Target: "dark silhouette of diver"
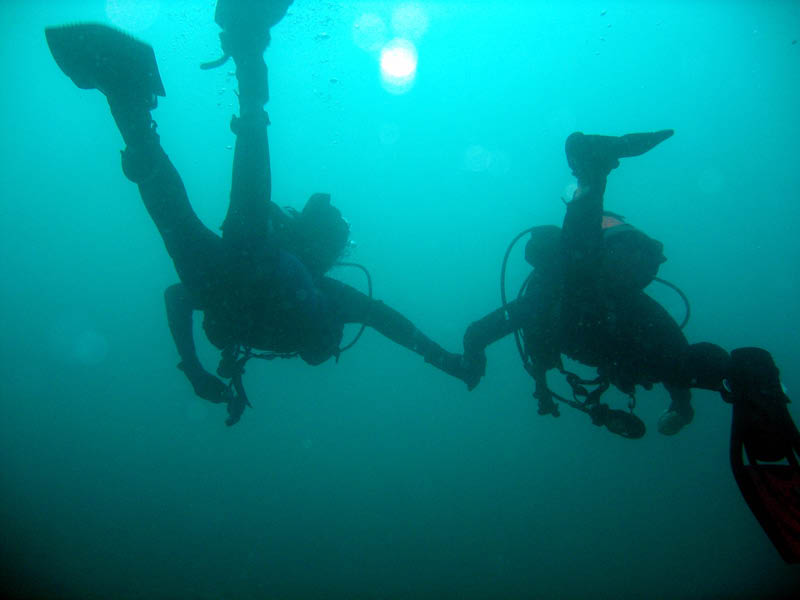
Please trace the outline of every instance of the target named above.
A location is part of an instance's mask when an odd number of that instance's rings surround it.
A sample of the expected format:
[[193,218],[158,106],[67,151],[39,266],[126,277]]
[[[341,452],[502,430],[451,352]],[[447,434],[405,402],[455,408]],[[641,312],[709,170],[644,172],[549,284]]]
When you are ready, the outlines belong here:
[[[486,369],[485,347],[511,333],[522,330],[524,366],[534,380],[540,414],[560,414],[547,385],[546,372],[554,367],[563,370],[561,354],[597,369],[598,378],[587,382],[567,373],[575,398],[586,397],[582,403],[555,396],[588,413],[594,422],[628,438],[644,436],[644,424],[631,414],[615,410],[600,402],[600,396],[611,384],[632,397],[638,384],[648,389],[661,382],[670,394],[671,404],[659,420],[659,432],[672,436],[693,419],[690,388],[715,390],[734,407],[730,455],[734,475],[747,502],[785,560],[800,563],[800,435],[787,409],[789,400],[783,390],[774,361],[767,351],[757,348],[740,348],[729,353],[712,343],[689,344],[675,320],[643,290],[654,279],[663,258],[662,245],[631,226],[618,216],[604,211],[603,202],[607,177],[623,158],[641,155],[673,135],[671,130],[614,137],[573,133],[566,139],[566,156],[579,185],[567,207],[562,229],[552,226],[532,228],[525,258],[535,267],[520,297],[470,325],[464,336],[464,358],[475,385]],[[589,393],[587,384],[599,386]]]
[[[469,326],[464,339],[465,354],[473,369],[482,370],[484,346],[521,328],[541,414],[559,415],[546,381],[546,372],[554,367],[562,369],[561,354],[598,369],[599,385],[612,385],[633,397],[636,384],[649,388],[656,383],[663,383],[673,402],[659,421],[659,431],[672,435],[693,419],[689,388],[694,387],[718,388],[728,355],[723,349],[709,344],[690,345],[675,320],[644,291],[664,259],[661,244],[624,222],[620,216],[604,212],[603,201],[607,176],[619,163],[619,158],[642,154],[673,134],[671,130],[618,137],[572,134],[566,141],[567,159],[579,182],[573,198],[567,205],[563,228],[548,226],[533,229],[525,256],[535,267],[523,296]],[[593,410],[603,410],[597,394],[589,399]]]
[[[181,361],[179,365],[200,397],[228,405],[228,425],[238,421],[248,400],[240,383],[244,363],[255,348],[268,351],[267,357],[298,355],[314,366],[338,355],[344,324],[357,322],[374,328],[391,340],[423,356],[425,361],[456,377],[464,377],[461,356],[444,351],[397,311],[341,282],[323,275],[338,259],[348,242],[349,228],[326,194],[314,194],[301,212],[284,212],[272,203],[267,128],[269,121],[263,107],[268,99],[267,69],[263,56],[270,38],[269,29],[283,17],[290,0],[251,3],[219,0],[216,15],[224,57],[204,67],[217,66],[230,56],[235,62],[239,93],[240,116],[232,118],[231,127],[236,136],[230,202],[220,237],[203,225],[192,209],[179,174],[163,150],[150,112],[157,106],[157,97],[165,95],[152,48],[114,29],[94,24],[50,28],[45,31],[50,49],[59,66],[82,89],[98,89],[105,95],[126,147],[122,154],[122,168],[127,178],[138,185],[141,197],[163,240],[181,281],[165,291],[168,321]],[[217,375],[231,379],[230,386],[204,369],[197,357],[192,334],[192,311],[204,312],[203,328],[210,341],[223,352]]]

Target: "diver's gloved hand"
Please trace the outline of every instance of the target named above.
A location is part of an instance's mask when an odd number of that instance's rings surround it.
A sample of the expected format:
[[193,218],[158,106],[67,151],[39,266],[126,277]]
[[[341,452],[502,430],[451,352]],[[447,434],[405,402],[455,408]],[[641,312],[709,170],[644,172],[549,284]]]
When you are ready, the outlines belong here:
[[444,372],[465,382],[470,390],[476,386],[481,376],[468,368],[463,356],[458,354],[448,352],[438,347],[428,353],[423,357],[427,363],[431,364]]
[[188,370],[182,363],[178,367],[185,372],[197,395],[202,398],[215,403],[221,403],[227,401],[228,387],[224,382],[201,367],[195,367]]
[[560,417],[560,412],[558,406],[554,401],[551,393],[547,390],[542,391],[538,390],[534,393],[534,397],[538,399],[538,414],[544,416],[550,414],[556,417]]
[[663,413],[659,419],[658,424],[658,430],[661,434],[670,436],[678,433],[681,429],[692,421],[694,416],[694,410],[690,407],[679,411],[672,407]]
[[225,422],[227,426],[231,426],[237,423],[240,419],[248,403],[245,398],[237,394],[229,393],[227,399],[227,405],[228,417]]
[[469,392],[476,388],[484,374],[485,375],[487,359],[484,351],[466,353],[461,357],[464,373],[462,379],[467,385]]

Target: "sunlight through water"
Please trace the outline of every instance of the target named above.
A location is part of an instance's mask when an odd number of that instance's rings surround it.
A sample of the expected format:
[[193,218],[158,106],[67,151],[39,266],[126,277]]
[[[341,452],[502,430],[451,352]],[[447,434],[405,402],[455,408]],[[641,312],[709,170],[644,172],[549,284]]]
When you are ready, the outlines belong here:
[[414,44],[405,39],[397,38],[385,45],[381,52],[380,59],[381,74],[384,86],[387,91],[398,94],[404,93],[410,89],[415,79],[417,68],[417,53]]

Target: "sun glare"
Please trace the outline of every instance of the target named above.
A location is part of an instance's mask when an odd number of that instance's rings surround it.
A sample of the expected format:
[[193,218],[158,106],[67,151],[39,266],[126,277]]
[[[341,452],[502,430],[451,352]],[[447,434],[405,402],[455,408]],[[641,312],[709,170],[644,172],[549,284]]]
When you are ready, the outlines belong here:
[[409,41],[400,37],[391,41],[382,48],[380,58],[380,65],[383,82],[386,89],[394,93],[403,93],[411,87],[416,76],[417,64],[417,54],[415,46]]

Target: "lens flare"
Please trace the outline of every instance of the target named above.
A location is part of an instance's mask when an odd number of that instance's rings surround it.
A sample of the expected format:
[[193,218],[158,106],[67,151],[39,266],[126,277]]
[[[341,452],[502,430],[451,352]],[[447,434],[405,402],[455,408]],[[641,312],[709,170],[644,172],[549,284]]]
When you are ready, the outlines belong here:
[[380,16],[372,13],[364,13],[357,18],[353,25],[353,38],[356,45],[363,50],[368,51],[378,51],[386,42],[388,38],[386,24]]
[[407,39],[418,40],[424,35],[428,28],[429,24],[429,19],[425,9],[418,3],[414,2],[410,2],[401,5],[396,8],[393,13],[391,22],[394,33]]
[[478,173],[488,170],[491,166],[493,161],[493,157],[491,152],[483,146],[475,144],[466,148],[464,155],[464,165],[467,170]]

